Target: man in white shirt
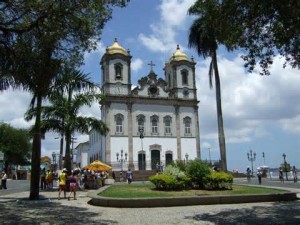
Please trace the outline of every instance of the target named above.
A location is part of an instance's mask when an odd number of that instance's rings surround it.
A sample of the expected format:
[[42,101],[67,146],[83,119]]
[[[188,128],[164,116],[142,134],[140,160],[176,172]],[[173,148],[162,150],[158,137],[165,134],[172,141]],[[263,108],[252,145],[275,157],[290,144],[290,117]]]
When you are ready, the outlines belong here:
[[7,173],[6,175],[5,171],[2,172],[1,185],[3,189],[7,189],[6,182],[7,184]]

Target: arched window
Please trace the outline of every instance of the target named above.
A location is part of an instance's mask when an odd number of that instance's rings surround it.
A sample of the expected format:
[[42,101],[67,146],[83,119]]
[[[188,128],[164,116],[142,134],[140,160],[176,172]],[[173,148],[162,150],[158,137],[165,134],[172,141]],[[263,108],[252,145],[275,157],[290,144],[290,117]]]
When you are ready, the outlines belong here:
[[158,121],[158,116],[154,115],[155,116],[151,116],[150,120],[151,119],[152,130],[152,134],[158,134],[158,125],[159,119]]
[[186,69],[182,69],[184,70],[181,70],[182,81],[182,85],[188,85],[188,71]]
[[138,128],[137,133],[140,134],[140,132],[144,133],[145,131],[145,116],[141,114],[137,116]]
[[121,114],[117,114],[116,116],[115,114],[116,129],[116,133],[123,133],[123,126],[124,116]]
[[185,129],[184,128],[185,134],[186,135],[191,135],[191,118],[189,117],[185,117],[183,120],[184,125]]
[[165,116],[164,119],[164,123],[165,127],[164,132],[165,130],[165,135],[171,135],[171,123],[172,119],[171,116]]
[[118,63],[114,65],[115,71],[115,79],[118,80],[122,80],[123,65],[120,63]]

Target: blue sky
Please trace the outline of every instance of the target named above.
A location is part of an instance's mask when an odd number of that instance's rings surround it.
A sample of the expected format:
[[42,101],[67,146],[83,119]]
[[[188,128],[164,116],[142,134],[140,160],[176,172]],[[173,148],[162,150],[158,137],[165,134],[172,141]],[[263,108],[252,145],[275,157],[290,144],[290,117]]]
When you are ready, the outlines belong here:
[[[283,161],[282,153],[286,154],[287,162],[300,168],[300,141],[299,137],[300,131],[300,107],[298,99],[300,95],[300,72],[296,69],[282,68],[283,59],[279,56],[274,59],[274,64],[270,70],[271,76],[260,76],[256,70],[248,75],[243,66],[243,62],[240,58],[240,52],[227,53],[221,46],[218,52],[219,69],[221,80],[223,115],[225,129],[228,170],[238,169],[245,172],[246,167],[251,165],[247,158],[247,153],[251,149],[258,155],[254,164],[255,168],[263,163],[262,152],[265,152],[265,163],[271,167],[278,167]],[[120,45],[130,50],[132,56],[132,85],[136,84],[139,78],[148,74],[150,69],[147,64],[152,60],[156,65],[153,70],[164,79],[163,66],[175,50],[177,44],[189,57],[193,56],[196,62],[197,89],[199,104],[200,131],[201,151],[202,159],[209,159],[209,147],[212,159],[219,159],[219,153],[216,114],[215,89],[210,89],[208,83],[208,67],[210,60],[199,57],[194,50],[188,48],[188,30],[193,18],[187,15],[187,10],[195,0],[131,0],[127,8],[115,8],[112,18],[106,25],[104,29],[96,51],[85,54],[85,65],[81,68],[89,74],[94,81],[99,83],[101,78],[99,62],[106,47],[113,44],[114,38],[118,39]],[[14,127],[24,127],[29,126],[22,117],[29,104],[30,95],[18,91],[0,93],[0,104],[3,106],[0,111],[0,120],[11,123]],[[49,134],[43,142],[42,154],[50,156],[53,151],[58,151],[59,145],[56,134]],[[83,109],[83,113],[100,117],[99,106],[95,104],[91,109]],[[78,142],[87,140],[87,135],[78,136]]]

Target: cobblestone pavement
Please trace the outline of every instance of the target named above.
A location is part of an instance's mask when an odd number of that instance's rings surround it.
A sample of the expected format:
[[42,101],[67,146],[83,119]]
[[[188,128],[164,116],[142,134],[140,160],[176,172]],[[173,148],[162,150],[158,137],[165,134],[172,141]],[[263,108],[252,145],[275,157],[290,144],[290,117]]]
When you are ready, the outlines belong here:
[[94,206],[88,204],[89,199],[88,195],[88,191],[79,191],[77,194],[77,200],[70,200],[64,199],[58,200],[56,191],[40,192],[42,200],[32,201],[28,201],[29,192],[22,192],[15,194],[0,196],[0,224],[33,224],[45,225],[76,224],[83,224],[87,225],[91,224],[106,225],[114,224],[129,225],[151,225],[155,224],[159,225],[168,224],[174,225],[189,224],[204,224],[209,225],[214,224],[218,225],[239,224],[271,225],[279,224],[300,225],[300,201],[286,202],[258,203],[240,204],[187,206],[183,207],[139,208],[110,208]]

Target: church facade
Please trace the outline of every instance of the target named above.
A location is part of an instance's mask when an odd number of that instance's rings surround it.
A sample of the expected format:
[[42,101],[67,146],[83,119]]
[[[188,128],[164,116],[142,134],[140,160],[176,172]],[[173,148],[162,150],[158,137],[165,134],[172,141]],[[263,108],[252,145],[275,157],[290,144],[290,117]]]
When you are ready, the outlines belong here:
[[108,47],[100,62],[102,74],[101,90],[105,97],[101,104],[101,120],[107,124],[109,131],[106,136],[102,136],[100,142],[100,157],[102,161],[113,166],[113,170],[126,170],[130,168],[133,170],[156,170],[174,160],[184,160],[200,158],[200,137],[198,113],[198,103],[196,91],[195,74],[195,62],[182,52],[178,46],[174,53],[165,64],[164,71],[164,75],[165,79],[159,78],[152,68],[153,62],[150,63],[151,69],[147,76],[140,78],[137,85],[132,89],[131,76],[131,56],[129,51],[127,51],[115,40],[112,46]]

